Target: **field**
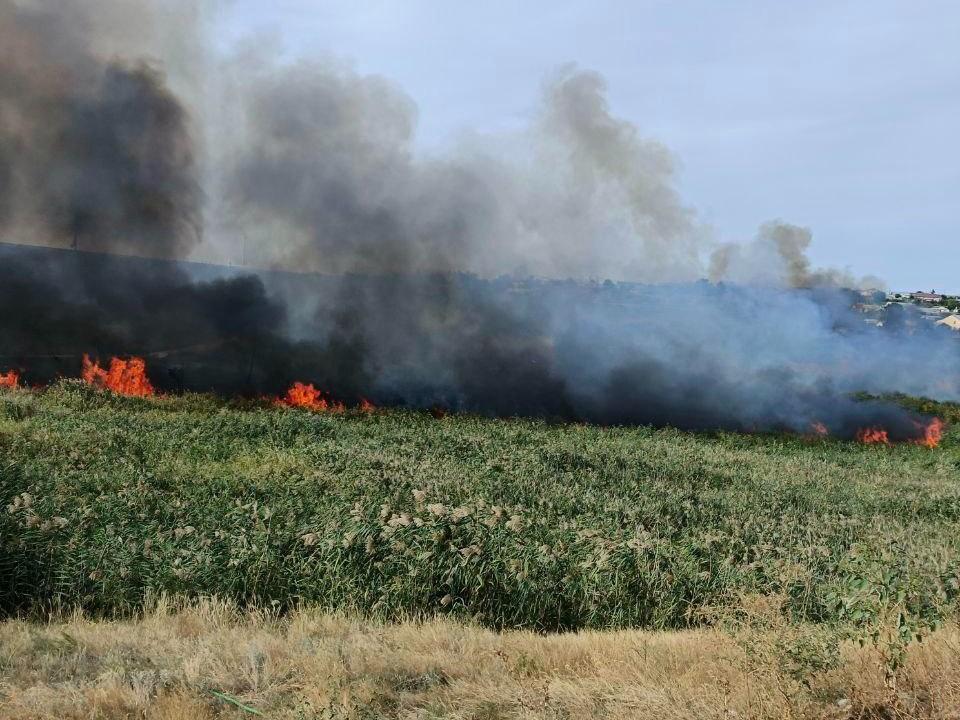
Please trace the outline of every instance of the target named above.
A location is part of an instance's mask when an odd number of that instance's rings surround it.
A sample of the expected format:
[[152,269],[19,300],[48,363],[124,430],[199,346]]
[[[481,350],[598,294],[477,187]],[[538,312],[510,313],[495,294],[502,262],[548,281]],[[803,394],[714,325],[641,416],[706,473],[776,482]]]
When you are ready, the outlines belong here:
[[[454,653],[469,645],[528,644],[549,659],[569,652],[596,668],[582,644],[606,658],[625,637],[632,643],[677,643],[678,651],[750,676],[750,662],[772,670],[769,702],[734,701],[747,715],[776,717],[791,704],[784,683],[820,700],[841,692],[823,677],[877,678],[850,672],[850,653],[866,652],[881,670],[877,683],[901,695],[915,658],[956,646],[955,601],[960,575],[960,434],[950,425],[938,450],[910,445],[887,447],[798,436],[684,433],[672,429],[595,427],[398,411],[320,413],[192,395],[149,399],[121,398],[71,381],[40,391],[0,391],[0,605],[12,619],[3,626],[4,647],[20,641],[23,653],[0,657],[0,702],[23,701],[18,657],[69,657],[77,625],[88,635],[109,620],[120,623],[102,646],[142,624],[179,626],[202,611],[142,618],[140,613],[166,598],[215,598],[234,607],[231,634],[257,612],[281,625],[256,631],[282,645],[298,621],[364,629],[363,651],[413,635],[419,621],[456,639],[437,641],[431,653]],[[583,717],[582,710],[540,714],[496,697],[500,679],[473,678],[491,693],[489,715],[478,695],[466,716]],[[437,704],[436,715],[403,713],[402,690],[392,689],[382,713],[398,717],[437,717],[457,706],[447,682],[417,691]],[[529,675],[547,682],[574,683],[552,659]],[[250,699],[260,692],[242,677],[221,688]],[[632,632],[574,634],[534,640],[527,632],[621,630]],[[763,638],[769,657],[744,650],[743,637]],[[960,407],[926,404],[949,422],[960,420]],[[622,694],[611,679],[610,708]],[[719,689],[720,674],[698,681]],[[721,690],[701,708],[720,707]],[[246,712],[221,698],[223,712]],[[60,625],[35,624],[50,612]],[[933,631],[934,637],[917,648],[917,636]],[[102,623],[67,617],[74,610]]]
[[893,704],[874,648],[844,643],[837,666],[799,681],[777,652],[784,639],[800,637],[807,629],[766,628],[743,637],[713,629],[661,633],[637,630],[541,635],[523,631],[496,632],[443,619],[385,624],[313,611],[296,612],[281,619],[208,601],[187,609],[156,606],[138,620],[107,622],[67,616],[45,625],[13,620],[0,625],[0,716],[9,720],[76,720],[144,717],[159,720],[268,717],[286,720],[379,719],[481,720],[583,718],[668,720],[754,718],[949,718],[960,708],[960,630],[942,629],[922,644],[910,647]]

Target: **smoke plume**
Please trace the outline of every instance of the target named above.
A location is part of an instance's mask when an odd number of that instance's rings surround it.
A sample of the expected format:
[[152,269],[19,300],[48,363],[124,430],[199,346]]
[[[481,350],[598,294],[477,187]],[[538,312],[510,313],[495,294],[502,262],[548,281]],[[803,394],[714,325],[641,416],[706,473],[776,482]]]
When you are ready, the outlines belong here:
[[714,250],[710,256],[709,276],[712,281],[725,281],[746,284],[761,284],[794,288],[824,287],[877,289],[883,285],[883,280],[870,276],[859,278],[835,269],[813,269],[806,253],[812,241],[812,233],[810,229],[779,221],[771,221],[761,225],[756,238],[749,243],[739,244],[724,244]]
[[[914,436],[918,419],[893,404],[856,402],[851,394],[905,392],[943,399],[960,399],[956,338],[913,321],[876,328],[851,309],[860,296],[847,288],[879,285],[879,281],[812,267],[806,255],[812,232],[780,221],[762,224],[755,239],[720,246],[676,190],[676,161],[666,148],[611,112],[602,76],[567,65],[546,79],[531,127],[508,136],[468,136],[449,151],[429,156],[416,148],[417,107],[413,99],[386,78],[360,74],[333,59],[286,59],[259,48],[221,57],[205,44],[197,15],[154,2],[83,0],[60,10],[46,4],[0,0],[0,230],[6,240],[45,248],[8,245],[0,250],[0,366],[19,366],[33,382],[76,373],[81,353],[146,355],[156,386],[255,395],[279,392],[294,379],[317,383],[346,400],[368,397],[379,403],[608,423],[653,423],[700,429],[807,431],[814,421],[847,438],[862,426],[883,425],[896,437]],[[219,254],[248,267],[233,268],[190,262]]]
[[0,0],[0,66],[3,70],[0,92],[0,179],[4,200],[0,218],[4,232],[23,240],[69,242],[84,249],[137,253],[176,258],[188,253],[200,239],[200,194],[186,110],[166,85],[162,70],[145,59],[106,59],[96,54],[90,16],[81,12],[82,3],[57,8]]

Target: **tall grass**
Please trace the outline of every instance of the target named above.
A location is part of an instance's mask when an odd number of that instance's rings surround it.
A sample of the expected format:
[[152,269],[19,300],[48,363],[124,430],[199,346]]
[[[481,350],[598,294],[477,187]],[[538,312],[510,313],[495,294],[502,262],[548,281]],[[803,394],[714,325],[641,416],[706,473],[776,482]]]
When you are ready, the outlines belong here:
[[[692,434],[669,429],[596,427],[452,416],[440,420],[417,412],[321,414],[190,396],[149,400],[121,398],[68,381],[44,391],[0,392],[0,609],[9,613],[62,605],[110,615],[140,608],[151,594],[213,595],[238,602],[285,608],[306,604],[385,618],[443,614],[463,616],[492,627],[555,629],[626,627],[684,628],[747,594],[784,594],[789,616],[802,621],[835,621],[844,615],[838,603],[865,565],[893,569],[932,600],[947,598],[960,577],[960,435],[950,429],[938,451],[907,445],[890,448],[778,435]],[[936,406],[949,419],[960,419],[957,406]]]

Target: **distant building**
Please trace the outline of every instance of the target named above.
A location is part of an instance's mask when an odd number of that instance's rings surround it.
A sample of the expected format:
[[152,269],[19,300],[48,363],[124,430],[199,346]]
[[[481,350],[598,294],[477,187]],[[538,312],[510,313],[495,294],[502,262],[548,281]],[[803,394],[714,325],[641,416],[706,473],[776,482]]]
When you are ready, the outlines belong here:
[[926,292],[919,291],[911,294],[911,298],[920,302],[935,303],[942,302],[944,298],[944,295],[933,292],[928,293]]
[[951,315],[940,320],[935,324],[939,325],[943,325],[955,331],[960,332],[960,315]]
[[934,316],[950,315],[953,312],[948,308],[941,305],[937,305],[930,307],[920,307],[918,311],[925,315]]

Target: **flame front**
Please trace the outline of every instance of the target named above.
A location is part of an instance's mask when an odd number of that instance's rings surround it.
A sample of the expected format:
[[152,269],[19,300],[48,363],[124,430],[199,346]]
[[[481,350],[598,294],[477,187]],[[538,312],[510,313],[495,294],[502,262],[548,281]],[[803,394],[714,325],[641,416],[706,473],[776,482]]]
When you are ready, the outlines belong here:
[[89,356],[85,354],[83,358],[82,378],[87,384],[109,390],[120,395],[139,397],[147,397],[155,394],[154,389],[146,373],[146,365],[143,359],[135,357],[126,360],[115,357],[111,359],[109,368],[105,370],[96,362],[90,360]]
[[858,430],[856,436],[857,440],[866,444],[876,444],[891,445],[888,434],[886,430],[879,428],[867,428]]
[[[940,418],[935,417],[926,425],[919,423],[915,423],[917,430],[921,433],[920,437],[905,442],[933,449],[938,447],[942,437],[945,424]],[[892,444],[888,431],[878,427],[857,430],[856,438],[860,443],[890,445]]]
[[[155,390],[146,373],[146,363],[142,358],[134,357],[127,359],[112,357],[108,369],[103,369],[97,361],[93,361],[84,353],[82,361],[82,378],[87,384],[127,396],[146,397],[155,395]],[[346,409],[343,403],[332,400],[329,395],[316,388],[313,384],[294,382],[285,395],[275,400],[276,405],[305,409],[316,412],[328,412],[341,413]],[[932,449],[938,448],[946,425],[940,418],[934,417],[927,424],[915,423],[919,436],[906,442]],[[892,442],[886,429],[874,426],[860,429],[855,433],[856,440],[865,444],[892,446]],[[20,374],[14,370],[0,373],[0,388],[16,389],[20,385]],[[810,423],[810,432],[819,437],[829,437],[829,430],[825,424],[819,421]],[[356,410],[365,413],[373,413],[377,406],[362,397]],[[446,409],[435,406],[429,409],[435,418],[441,418],[447,415]]]
[[326,398],[323,391],[316,389],[314,385],[300,382],[295,382],[288,390],[285,396],[278,400],[278,404],[311,410],[317,412],[342,412],[344,408],[343,404],[334,402]]
[[914,441],[917,444],[922,445],[931,449],[938,447],[942,436],[944,424],[941,419],[935,417],[927,426],[919,426],[923,431],[923,437]]

